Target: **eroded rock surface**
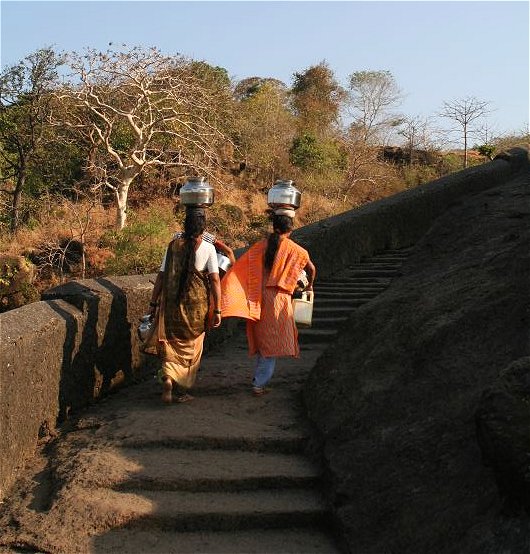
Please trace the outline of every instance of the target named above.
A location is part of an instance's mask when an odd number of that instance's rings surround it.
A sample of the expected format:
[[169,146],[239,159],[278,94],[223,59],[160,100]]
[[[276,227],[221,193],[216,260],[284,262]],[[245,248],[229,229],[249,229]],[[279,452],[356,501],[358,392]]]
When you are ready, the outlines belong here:
[[305,387],[305,397],[311,417],[320,431],[336,515],[343,526],[351,551],[365,554],[396,553],[528,552],[530,530],[526,518],[506,518],[501,512],[501,505],[492,469],[483,465],[475,427],[475,412],[484,389],[492,385],[503,368],[529,354],[530,256],[530,183],[527,175],[508,184],[468,197],[439,218],[415,248],[402,269],[403,275],[378,297],[354,313],[335,344],[318,361]]
[[478,439],[485,463],[493,469],[499,488],[499,493],[506,503],[505,510],[506,514],[515,513],[523,508],[530,512],[530,475],[529,471],[530,453],[530,357],[524,357],[511,364],[500,373],[499,377],[482,395],[476,414]]

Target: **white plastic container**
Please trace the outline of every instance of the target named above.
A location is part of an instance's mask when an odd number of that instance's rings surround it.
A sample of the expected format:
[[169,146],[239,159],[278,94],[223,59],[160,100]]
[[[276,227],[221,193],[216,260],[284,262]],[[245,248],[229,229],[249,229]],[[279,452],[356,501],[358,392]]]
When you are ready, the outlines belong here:
[[311,327],[312,323],[312,319],[314,295],[313,291],[304,291],[301,298],[297,298],[293,299],[293,308],[294,320],[298,327],[303,328]]

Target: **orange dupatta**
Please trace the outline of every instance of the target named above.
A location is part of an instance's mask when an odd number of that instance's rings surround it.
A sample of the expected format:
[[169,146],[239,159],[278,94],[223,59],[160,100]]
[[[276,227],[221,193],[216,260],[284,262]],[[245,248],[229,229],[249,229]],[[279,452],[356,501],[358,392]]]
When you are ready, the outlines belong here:
[[[268,240],[262,240],[254,245],[238,259],[221,281],[222,295],[222,311],[223,317],[241,317],[253,321],[259,321],[261,314],[262,291],[264,274],[264,258]],[[280,242],[273,266],[267,278],[265,286],[270,287],[277,287],[291,295],[294,290],[299,274],[309,260],[308,252],[289,238],[283,238]]]

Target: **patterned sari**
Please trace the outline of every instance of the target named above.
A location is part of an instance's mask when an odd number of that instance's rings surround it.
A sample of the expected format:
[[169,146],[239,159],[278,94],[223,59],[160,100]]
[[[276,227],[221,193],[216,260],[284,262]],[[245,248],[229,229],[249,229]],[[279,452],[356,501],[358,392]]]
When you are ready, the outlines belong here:
[[178,297],[178,287],[183,268],[185,241],[176,237],[170,244],[168,248],[159,308],[156,313],[152,331],[142,347],[143,352],[158,356],[162,361],[162,368],[159,373],[160,379],[167,376],[184,388],[190,388],[194,383],[201,359],[205,334],[208,325],[210,292],[208,276],[195,270],[192,276],[188,291]]

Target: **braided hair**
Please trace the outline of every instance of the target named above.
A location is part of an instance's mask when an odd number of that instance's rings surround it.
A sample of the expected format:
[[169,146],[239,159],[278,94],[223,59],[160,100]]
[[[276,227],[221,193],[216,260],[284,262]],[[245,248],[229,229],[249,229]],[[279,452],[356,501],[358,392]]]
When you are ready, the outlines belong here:
[[266,269],[271,270],[273,265],[276,254],[278,250],[281,235],[293,230],[293,218],[286,215],[281,215],[273,214],[271,218],[273,227],[273,232],[268,237],[264,263]]
[[177,297],[180,298],[182,294],[188,291],[195,268],[195,247],[197,239],[201,236],[206,226],[206,216],[203,208],[187,207],[185,216],[183,237],[185,242],[183,265],[183,271],[181,272]]

